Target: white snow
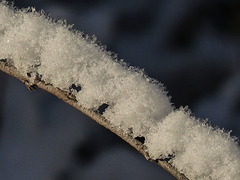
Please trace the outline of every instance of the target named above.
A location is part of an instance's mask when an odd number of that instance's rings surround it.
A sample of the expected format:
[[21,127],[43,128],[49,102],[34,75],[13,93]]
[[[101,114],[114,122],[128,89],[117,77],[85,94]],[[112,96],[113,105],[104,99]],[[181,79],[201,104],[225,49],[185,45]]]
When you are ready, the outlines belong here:
[[191,116],[188,110],[181,108],[180,110],[176,110],[171,113],[161,122],[156,126],[153,127],[146,138],[146,145],[149,149],[150,156],[155,159],[162,158],[171,158],[170,162],[190,179],[223,179],[221,180],[232,179],[237,180],[240,176],[240,153],[239,148],[234,138],[230,137],[230,133],[226,133],[222,130],[217,128],[213,128],[204,121]]
[[[15,13],[14,17],[10,20],[1,19],[2,31],[0,46],[3,47],[0,51],[0,58],[7,58],[12,60],[16,68],[25,76],[31,74],[32,82],[38,73],[44,81],[62,89],[68,91],[72,84],[82,87],[80,92],[74,92],[79,104],[85,107],[97,109],[104,103],[111,105],[104,114],[107,119],[111,120],[114,125],[119,126],[126,132],[131,128],[134,136],[147,132],[150,126],[158,121],[169,113],[172,109],[169,99],[161,86],[158,82],[148,83],[153,80],[146,76],[142,71],[132,67],[127,67],[124,63],[120,63],[102,48],[96,45],[96,38],[84,38],[82,33],[73,30],[62,21],[54,22],[50,19],[45,17],[43,13],[38,13],[33,9],[19,10],[15,12],[13,8],[8,8],[3,3],[1,6],[1,17],[8,16]],[[151,106],[159,108],[150,108]]]
[[[164,89],[160,83],[150,78],[141,70],[128,66],[122,61],[118,61],[114,55],[97,45],[95,37],[84,37],[84,34],[73,29],[63,21],[55,21],[45,16],[43,12],[39,13],[32,8],[19,10],[14,9],[12,6],[7,5],[6,1],[1,1],[0,6],[0,59],[7,59],[11,63],[26,77],[30,77],[32,84],[37,76],[47,83],[74,94],[79,105],[96,110],[104,103],[110,105],[102,115],[114,125],[122,129],[124,133],[132,133],[132,137],[141,136],[145,137],[147,150],[152,158],[162,158],[173,157],[170,161],[175,167],[191,179],[240,179],[240,171],[239,148],[233,137],[232,139],[228,133],[212,127],[201,121],[193,117],[185,109],[174,110]],[[82,88],[79,92],[71,88],[73,84]]]

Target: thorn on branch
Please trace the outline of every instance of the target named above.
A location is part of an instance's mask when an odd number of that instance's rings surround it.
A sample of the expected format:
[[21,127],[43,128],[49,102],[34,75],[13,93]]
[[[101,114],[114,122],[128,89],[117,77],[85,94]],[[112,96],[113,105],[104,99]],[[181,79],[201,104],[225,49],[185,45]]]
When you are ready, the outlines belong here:
[[76,86],[75,84],[72,84],[70,88],[69,86],[70,93],[71,92],[74,90],[77,90],[75,91],[80,92],[82,88],[80,85]]
[[35,91],[37,89],[37,85],[36,84],[32,84],[27,81],[24,82],[24,83],[29,90],[31,91]]
[[171,160],[176,156],[173,154],[169,154],[168,157],[161,159],[159,160],[169,162]]
[[137,136],[137,137],[134,138],[143,144],[145,143],[145,137],[141,136]]
[[37,72],[36,75],[36,80],[41,81],[42,77],[42,75]]
[[27,75],[30,79],[31,76],[31,72],[28,72]]
[[99,107],[97,110],[98,113],[102,115],[103,115],[103,114],[109,106],[108,104],[104,103],[100,106]]
[[7,63],[7,59],[0,59],[0,63],[1,62]]

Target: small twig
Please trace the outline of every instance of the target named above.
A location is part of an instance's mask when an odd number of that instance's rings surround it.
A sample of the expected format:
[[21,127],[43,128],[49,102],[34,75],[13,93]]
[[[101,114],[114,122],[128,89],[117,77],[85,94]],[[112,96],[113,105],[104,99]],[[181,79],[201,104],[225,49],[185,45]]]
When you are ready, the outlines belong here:
[[28,88],[28,89],[32,90],[33,86],[35,88],[36,86],[53,94],[64,101],[80,111],[93,119],[98,123],[111,131],[120,137],[132,146],[142,154],[144,155],[146,159],[152,162],[154,162],[161,166],[175,177],[180,180],[188,180],[184,174],[182,174],[175,168],[166,160],[155,159],[151,159],[148,153],[144,144],[134,138],[129,134],[123,133],[124,132],[120,129],[114,126],[105,118],[99,113],[91,109],[88,109],[84,107],[77,104],[77,102],[73,96],[67,92],[55,87],[50,84],[46,84],[43,80],[35,80],[34,84],[29,84],[30,80],[20,74],[20,72],[13,66],[8,63],[7,64],[7,60],[1,60],[0,63],[0,70],[10,75],[15,77],[23,82]]

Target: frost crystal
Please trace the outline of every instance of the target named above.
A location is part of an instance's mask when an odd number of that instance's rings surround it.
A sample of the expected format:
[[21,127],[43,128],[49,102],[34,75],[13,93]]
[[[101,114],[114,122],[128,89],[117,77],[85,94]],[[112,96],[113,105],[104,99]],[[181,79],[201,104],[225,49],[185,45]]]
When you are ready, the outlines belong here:
[[239,171],[240,167],[239,153],[239,149],[236,143],[229,135],[218,129],[214,129],[205,123],[195,119],[182,109],[174,111],[169,99],[163,89],[162,85],[145,75],[143,71],[126,65],[101,48],[96,43],[96,38],[85,37],[82,33],[74,30],[63,21],[55,21],[47,17],[43,12],[39,13],[32,8],[18,10],[3,1],[0,4],[0,59],[6,59],[14,65],[22,75],[28,78],[33,82],[37,78],[72,94],[76,97],[78,104],[90,109],[94,109],[111,122],[112,125],[122,129],[124,133],[129,133],[134,137],[145,137],[147,150],[152,158],[171,158],[170,162],[179,170],[191,179],[239,179],[240,175]]

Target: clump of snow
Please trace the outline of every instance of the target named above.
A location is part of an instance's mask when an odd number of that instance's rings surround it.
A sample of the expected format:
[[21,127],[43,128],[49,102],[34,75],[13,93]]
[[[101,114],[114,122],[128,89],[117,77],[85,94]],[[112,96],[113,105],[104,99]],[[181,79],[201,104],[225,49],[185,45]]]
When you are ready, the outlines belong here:
[[36,80],[40,79],[74,95],[79,105],[96,110],[103,104],[108,105],[102,115],[112,123],[112,125],[122,129],[124,133],[130,133],[134,137],[144,137],[148,153],[153,159],[162,158],[172,158],[169,162],[190,179],[236,179],[240,178],[240,170],[239,148],[234,139],[229,134],[217,129],[215,129],[203,122],[193,117],[183,109],[173,111],[173,108],[161,84],[145,75],[143,71],[126,65],[123,61],[119,61],[111,53],[107,52],[101,47],[97,45],[95,37],[90,38],[82,33],[74,30],[63,21],[55,21],[45,16],[43,12],[39,13],[32,8],[17,10],[11,6],[7,5],[6,1],[1,1],[0,6],[0,59],[6,59],[15,66],[22,75],[30,79],[32,84]]
[[[117,61],[116,57],[107,52],[101,47],[97,45],[96,38],[84,37],[83,33],[73,30],[64,21],[55,21],[45,16],[43,12],[39,13],[32,8],[17,10],[10,6],[4,1],[0,6],[0,17],[6,17],[6,19],[1,18],[0,23],[1,27],[0,46],[0,58],[11,59],[15,67],[25,76],[30,77],[33,84],[36,76],[41,77],[45,82],[50,84],[63,90],[68,91],[74,94],[79,104],[87,108],[96,110],[104,103],[110,105],[102,115],[110,120],[113,125],[120,126],[126,133],[130,129],[134,136],[145,135],[151,126],[155,124],[169,113],[172,109],[170,101],[163,89],[162,85],[148,77],[141,70],[132,67],[128,67],[125,63]],[[81,86],[81,91],[69,90],[72,85]]]
[[[33,71],[35,66],[39,65],[39,54],[41,46],[39,44],[39,39],[43,37],[42,32],[44,32],[43,29],[49,25],[44,17],[42,16],[33,9],[26,9],[21,11],[15,10],[11,7],[7,9],[7,6],[1,5],[0,8],[0,13],[1,21],[0,19],[1,31],[0,41],[1,49],[1,58],[4,57],[13,60],[15,68],[16,66],[25,76],[29,71]],[[26,13],[30,11],[33,13]],[[12,52],[9,50],[12,49]]]
[[234,138],[230,137],[230,133],[226,133],[222,130],[209,126],[206,121],[202,121],[191,116],[189,111],[181,109],[172,112],[161,122],[156,126],[152,128],[146,138],[146,146],[148,147],[150,156],[155,159],[164,158],[171,158],[170,163],[176,167],[190,179],[237,179],[240,177],[240,153],[239,148]]

